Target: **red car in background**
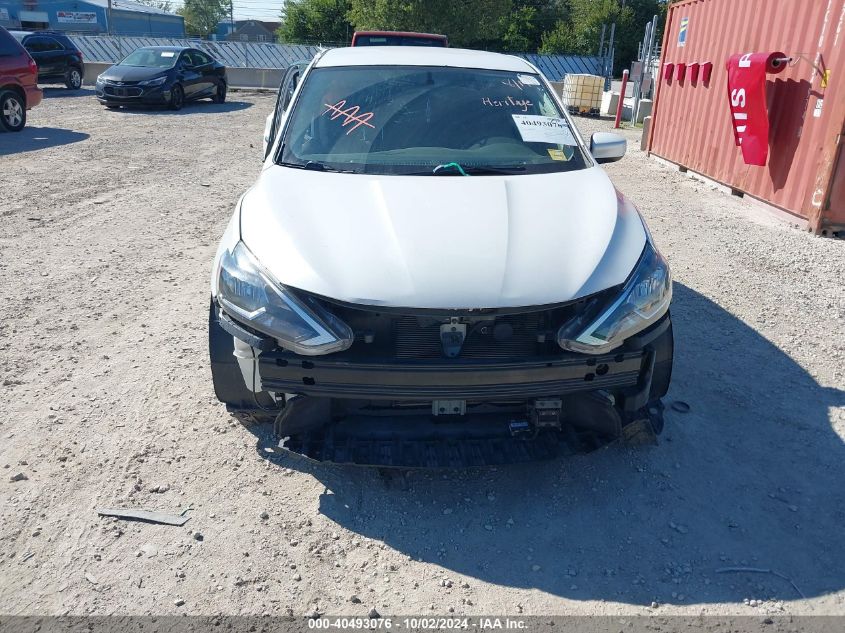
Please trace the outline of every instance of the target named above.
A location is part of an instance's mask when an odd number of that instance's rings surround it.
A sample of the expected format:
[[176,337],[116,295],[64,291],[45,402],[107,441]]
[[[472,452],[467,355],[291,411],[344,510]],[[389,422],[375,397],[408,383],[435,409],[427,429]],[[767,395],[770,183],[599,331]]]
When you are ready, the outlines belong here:
[[445,35],[410,32],[388,31],[356,31],[353,36],[351,46],[415,46],[448,47],[448,39]]
[[26,111],[39,104],[42,99],[42,91],[37,85],[38,70],[35,62],[21,44],[4,28],[0,26],[0,129],[13,132],[22,131],[26,122]]

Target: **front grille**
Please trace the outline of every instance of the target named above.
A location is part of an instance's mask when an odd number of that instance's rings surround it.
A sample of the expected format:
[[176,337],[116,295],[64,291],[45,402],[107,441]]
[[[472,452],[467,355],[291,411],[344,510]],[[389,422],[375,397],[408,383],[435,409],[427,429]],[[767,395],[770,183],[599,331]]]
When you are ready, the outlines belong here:
[[[466,359],[482,359],[499,360],[528,357],[536,355],[538,351],[538,336],[541,332],[539,313],[531,313],[519,315],[506,315],[467,326],[467,332],[459,357]],[[393,321],[393,338],[395,359],[439,359],[444,357],[440,336],[440,322],[430,322],[411,316],[400,316]]]
[[105,94],[113,96],[126,97],[135,97],[141,95],[143,91],[141,88],[133,87],[115,87],[107,85],[104,89]]
[[323,299],[324,307],[352,328],[356,340],[343,356],[356,361],[377,360],[439,360],[450,358],[445,351],[441,339],[441,326],[450,323],[450,319],[457,318],[459,323],[466,326],[464,342],[455,360],[479,360],[504,361],[543,357],[557,357],[562,352],[555,339],[557,330],[584,307],[583,300],[536,311],[515,310],[506,312],[496,309],[443,313],[433,310],[423,310],[418,313],[403,309],[390,308],[382,310],[335,303]]

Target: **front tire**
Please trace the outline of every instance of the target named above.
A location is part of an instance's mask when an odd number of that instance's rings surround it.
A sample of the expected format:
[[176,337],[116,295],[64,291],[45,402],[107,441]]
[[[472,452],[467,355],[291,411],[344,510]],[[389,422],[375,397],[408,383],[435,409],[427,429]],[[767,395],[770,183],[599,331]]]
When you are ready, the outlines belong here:
[[10,132],[19,132],[25,127],[26,121],[26,111],[24,99],[17,92],[10,90],[0,91],[0,127]]
[[217,87],[215,94],[212,98],[213,103],[219,104],[223,104],[225,102],[227,91],[227,87],[225,83],[220,83]]
[[66,75],[65,82],[67,88],[71,90],[78,90],[81,88],[83,81],[82,73],[78,68],[72,67],[68,70]]
[[180,111],[184,105],[184,90],[180,84],[175,84],[171,90],[171,95],[170,99],[169,108],[174,111]]

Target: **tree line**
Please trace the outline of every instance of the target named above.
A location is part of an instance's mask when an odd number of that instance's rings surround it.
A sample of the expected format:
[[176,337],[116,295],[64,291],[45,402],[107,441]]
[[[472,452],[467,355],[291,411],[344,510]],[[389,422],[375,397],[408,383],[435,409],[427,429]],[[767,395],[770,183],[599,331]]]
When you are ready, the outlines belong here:
[[458,2],[454,0],[287,0],[281,16],[282,24],[277,33],[280,40],[286,42],[348,44],[354,30],[397,30],[441,33],[447,35],[452,46],[509,52],[567,53],[588,55],[598,53],[603,25],[616,24],[616,61],[626,66],[637,57],[638,44],[642,39],[645,27],[655,13],[661,17],[661,29],[666,12],[667,0],[462,0]]
[[[616,69],[623,68],[637,58],[638,44],[642,39],[646,23],[656,14],[660,16],[661,34],[668,0],[286,0],[281,11],[278,35],[280,42],[333,45],[348,45],[355,30],[395,30],[439,33],[447,35],[451,46],[508,52],[561,53],[591,55],[598,54],[603,25],[616,24]],[[230,0],[185,0],[182,10],[189,34],[206,36],[215,30],[217,22],[228,17]]]

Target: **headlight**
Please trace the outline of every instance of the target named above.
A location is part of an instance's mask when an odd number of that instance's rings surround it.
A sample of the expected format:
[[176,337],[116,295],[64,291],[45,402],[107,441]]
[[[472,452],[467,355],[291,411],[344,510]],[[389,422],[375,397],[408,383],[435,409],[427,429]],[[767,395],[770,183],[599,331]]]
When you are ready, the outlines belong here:
[[557,336],[559,345],[564,349],[576,352],[592,354],[603,354],[619,346],[628,338],[659,320],[668,310],[672,295],[671,275],[668,265],[649,240],[632,275],[626,283],[619,297],[596,317],[585,323],[584,317],[577,317],[560,328]]
[[105,82],[104,81],[102,77],[102,74],[101,74],[97,76],[96,80],[96,84],[100,84]]
[[166,76],[162,76],[157,78],[143,81],[140,81],[138,85],[151,87],[154,86],[161,86],[166,82],[167,78]]
[[348,348],[353,343],[353,333],[349,326],[324,309],[313,298],[300,299],[276,282],[261,266],[243,243],[239,242],[232,251],[226,251],[221,258],[218,276],[218,301],[227,312],[245,324],[280,341],[285,348],[302,355],[318,355],[341,351]]

